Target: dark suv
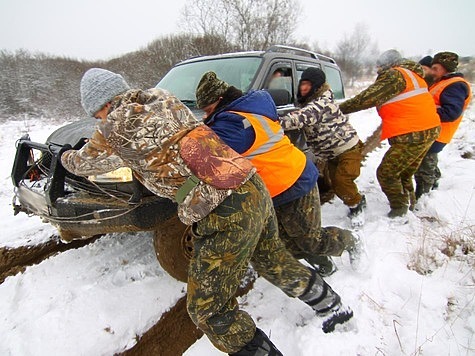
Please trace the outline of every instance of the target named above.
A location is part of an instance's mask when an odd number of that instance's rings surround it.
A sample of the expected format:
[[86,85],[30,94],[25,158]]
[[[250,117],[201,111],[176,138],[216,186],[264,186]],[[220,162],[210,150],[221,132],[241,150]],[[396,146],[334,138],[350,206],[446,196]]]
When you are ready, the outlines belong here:
[[[113,232],[123,232],[149,230],[155,231],[155,248],[161,264],[173,276],[181,280],[186,280],[186,264],[192,250],[191,238],[185,226],[179,222],[176,216],[176,204],[167,199],[155,196],[136,181],[128,167],[102,176],[84,178],[69,173],[61,165],[57,157],[66,143],[77,149],[83,146],[94,130],[95,120],[85,119],[62,127],[52,133],[44,144],[32,142],[27,136],[18,140],[15,160],[11,176],[15,187],[14,207],[15,213],[22,212],[39,216],[56,227],[61,237],[65,241]],[[344,93],[340,70],[333,59],[310,51],[284,46],[273,46],[266,51],[233,53],[194,58],[177,63],[156,86],[171,92],[187,105],[196,115],[201,116],[201,112],[195,108],[195,89],[202,75],[209,70],[215,71],[220,78],[245,92],[262,89],[269,90],[276,104],[280,114],[294,109],[298,82],[303,71],[309,67],[318,67],[324,70],[337,99],[343,99]],[[304,142],[296,132],[291,138],[298,146],[305,150]]]

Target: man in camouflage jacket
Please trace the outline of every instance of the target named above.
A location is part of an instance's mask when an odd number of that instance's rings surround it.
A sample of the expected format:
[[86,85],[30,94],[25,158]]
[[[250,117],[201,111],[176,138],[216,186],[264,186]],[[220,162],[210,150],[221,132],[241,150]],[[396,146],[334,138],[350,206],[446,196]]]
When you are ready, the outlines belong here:
[[153,193],[177,202],[179,217],[184,224],[191,225],[194,238],[194,253],[189,266],[187,306],[190,317],[218,349],[231,354],[250,355],[257,350],[272,350],[281,355],[265,334],[256,327],[251,317],[239,308],[234,296],[250,262],[258,273],[280,288],[288,295],[310,303],[330,309],[339,301],[338,297],[322,279],[297,261],[285,248],[278,236],[277,222],[270,197],[262,181],[251,164],[222,142],[214,132],[195,118],[189,109],[176,98],[162,89],[131,90],[121,75],[94,67],[86,72],[81,81],[81,101],[86,113],[102,120],[91,139],[79,150],[67,150],[60,159],[66,169],[77,175],[91,175],[104,173],[125,166],[130,167],[138,179]]
[[[340,110],[346,114],[370,108],[377,107],[383,122],[383,133],[386,124],[391,124],[392,129],[382,139],[387,138],[391,147],[386,153],[377,170],[378,181],[389,202],[391,209],[388,216],[393,218],[407,214],[408,208],[414,209],[415,196],[412,178],[425,154],[440,132],[440,123],[436,120],[435,105],[430,104],[426,83],[421,83],[423,72],[419,64],[408,60],[404,60],[396,50],[389,50],[381,54],[377,61],[378,75],[375,83],[354,97],[340,104]],[[391,121],[381,111],[381,107],[388,104],[400,110],[401,121],[397,130],[393,127],[398,125],[397,113],[392,112]],[[420,86],[419,96],[404,97],[408,91],[411,85]],[[421,102],[414,103],[410,100],[416,100]],[[405,77],[412,78],[411,83]]]
[[279,119],[284,130],[303,129],[308,145],[317,159],[327,161],[332,187],[337,195],[350,209],[350,218],[362,212],[365,205],[365,199],[360,193],[354,181],[359,177],[362,158],[362,151],[363,145],[347,116],[342,113],[333,98],[333,94],[326,80],[325,74],[321,69],[310,67],[303,71],[299,84],[298,97],[300,109],[289,113]]

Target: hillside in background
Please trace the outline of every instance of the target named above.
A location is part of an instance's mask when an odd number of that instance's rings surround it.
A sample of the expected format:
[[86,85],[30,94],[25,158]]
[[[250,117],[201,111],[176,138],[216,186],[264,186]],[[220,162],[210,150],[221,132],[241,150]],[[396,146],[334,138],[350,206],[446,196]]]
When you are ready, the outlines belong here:
[[[132,87],[147,88],[153,87],[174,64],[190,57],[240,51],[241,47],[231,44],[220,36],[171,35],[154,41],[142,49],[110,60],[93,62],[61,57],[54,57],[44,54],[34,54],[24,51],[12,53],[0,50],[0,121],[11,119],[26,119],[30,117],[46,117],[50,120],[71,120],[84,117],[83,109],[80,104],[79,83],[84,72],[91,67],[101,67],[122,74]],[[320,49],[313,49],[305,43],[288,43],[286,44],[317,51],[333,57],[341,66],[348,93],[355,93],[363,88],[355,87],[357,83],[372,81],[375,75],[374,60],[356,62],[348,60],[348,53],[341,52],[333,53]],[[475,79],[475,59],[471,57],[460,58],[460,70],[470,82]]]

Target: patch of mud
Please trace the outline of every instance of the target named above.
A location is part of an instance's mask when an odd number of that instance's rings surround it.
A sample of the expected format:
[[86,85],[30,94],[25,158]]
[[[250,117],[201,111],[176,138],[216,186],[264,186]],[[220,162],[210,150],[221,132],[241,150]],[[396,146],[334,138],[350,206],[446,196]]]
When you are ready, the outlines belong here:
[[181,355],[204,334],[197,328],[188,315],[186,307],[186,296],[184,296],[167,312],[163,314],[160,320],[144,334],[140,338],[135,346],[119,355],[124,356],[147,356],[151,355],[160,356],[166,356]]
[[74,249],[82,247],[95,241],[101,236],[99,235],[83,240],[76,240],[70,243],[63,243],[58,236],[53,235],[47,242],[34,246],[23,246],[15,248],[0,247],[0,284],[8,277],[24,271],[29,266],[39,263],[45,259],[57,253],[63,252],[70,249]]

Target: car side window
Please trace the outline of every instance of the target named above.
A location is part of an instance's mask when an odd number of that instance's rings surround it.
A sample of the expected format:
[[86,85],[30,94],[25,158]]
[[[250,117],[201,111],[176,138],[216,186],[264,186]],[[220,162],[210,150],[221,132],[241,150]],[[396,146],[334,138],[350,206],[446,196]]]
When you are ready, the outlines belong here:
[[297,67],[297,76],[299,81],[304,70],[310,67],[314,67],[322,69],[325,73],[326,77],[326,80],[333,92],[335,100],[340,100],[345,98],[343,83],[341,76],[341,74],[339,70],[333,67],[324,65],[323,68],[318,66],[314,66],[299,64]]
[[292,70],[289,64],[282,64],[273,66],[270,71],[266,80],[265,88],[274,93],[279,93],[279,96],[283,98],[278,104],[283,105],[291,104],[294,98],[292,76]]
[[324,66],[324,71],[326,76],[326,80],[330,86],[333,92],[335,100],[340,100],[345,98],[343,84],[340,71],[338,69],[328,66]]

